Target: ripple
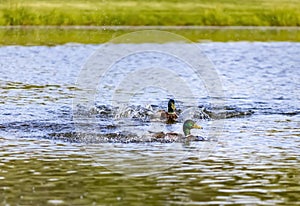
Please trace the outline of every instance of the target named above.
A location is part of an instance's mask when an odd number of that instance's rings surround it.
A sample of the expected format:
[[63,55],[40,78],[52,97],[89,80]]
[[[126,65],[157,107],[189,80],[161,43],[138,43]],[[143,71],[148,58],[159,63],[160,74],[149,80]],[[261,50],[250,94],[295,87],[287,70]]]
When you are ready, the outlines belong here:
[[[227,103],[221,107],[210,104],[210,98],[203,93],[203,99],[198,99],[199,105],[194,105],[198,111],[194,116],[204,128],[200,134],[208,136],[210,130],[218,129],[220,134],[212,146],[201,142],[191,144],[154,142],[145,143],[104,143],[90,144],[86,142],[64,141],[74,137],[75,129],[73,118],[72,97],[79,91],[74,85],[77,76],[86,58],[97,49],[99,45],[65,45],[53,47],[1,47],[0,99],[0,181],[1,205],[26,204],[24,205],[61,204],[84,205],[137,204],[162,205],[166,204],[183,205],[299,205],[300,177],[300,149],[299,80],[299,43],[277,42],[258,43],[241,42],[237,43],[212,43],[199,45],[214,63],[222,81]],[[118,114],[123,118],[128,118],[130,124],[125,128],[131,130],[146,127],[148,114],[159,109],[165,109],[167,97],[158,98],[150,97],[145,101],[153,107],[130,105],[117,114],[117,108],[96,103],[91,109],[81,105],[77,108],[84,118],[81,123],[86,123],[89,117],[98,120],[86,125],[81,132],[94,140],[106,134],[120,132],[122,125],[111,120]],[[192,105],[184,105],[179,99],[177,107],[183,110]],[[219,121],[223,122],[222,129],[211,124]],[[113,89],[113,81],[108,82],[106,90]],[[129,62],[133,64],[138,61],[133,58]]]
[[59,205],[57,204],[62,204],[65,202],[62,200],[48,200],[49,205],[50,204],[52,204]]

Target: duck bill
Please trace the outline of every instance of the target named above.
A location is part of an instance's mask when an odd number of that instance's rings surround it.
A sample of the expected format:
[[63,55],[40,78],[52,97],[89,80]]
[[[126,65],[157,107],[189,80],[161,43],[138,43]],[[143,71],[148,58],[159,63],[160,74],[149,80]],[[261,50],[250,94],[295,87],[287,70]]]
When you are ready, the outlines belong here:
[[173,110],[174,112],[176,109],[175,103],[174,105],[172,102],[171,107]]
[[194,124],[193,128],[196,129],[202,129],[202,127],[200,125]]

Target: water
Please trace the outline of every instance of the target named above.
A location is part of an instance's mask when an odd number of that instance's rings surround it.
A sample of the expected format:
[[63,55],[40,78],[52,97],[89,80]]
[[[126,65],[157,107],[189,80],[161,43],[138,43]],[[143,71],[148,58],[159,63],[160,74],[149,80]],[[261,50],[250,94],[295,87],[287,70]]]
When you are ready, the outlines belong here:
[[[100,45],[89,45],[71,44],[51,47],[37,46],[32,47],[8,46],[0,47],[0,118],[0,152],[1,156],[0,169],[0,205],[82,205],[86,204],[103,205],[109,204],[152,205],[294,205],[300,204],[300,162],[299,158],[300,140],[300,72],[299,43],[277,42],[259,43],[237,42],[235,43],[205,43],[199,45],[215,66],[224,91],[224,99],[221,109],[210,103],[210,99],[204,92],[196,109],[210,115],[209,119],[202,117],[195,120],[204,127],[198,134],[208,136],[214,130],[219,132],[218,138],[205,142],[172,143],[146,142],[93,143],[89,140],[122,132],[124,128],[137,133],[149,128],[148,122],[141,119],[141,115],[131,119],[139,108],[144,112],[149,110],[135,106],[130,107],[132,113],[127,114],[128,108],[121,111],[113,107],[96,105],[92,108],[79,105],[86,117],[95,117],[97,121],[80,128],[88,141],[78,138],[74,132],[78,128],[74,122],[74,112],[72,107],[73,99],[80,91],[75,84],[86,59],[98,49]],[[161,97],[151,89],[147,100],[142,92],[142,103],[157,104],[153,109],[165,108],[168,96]],[[129,125],[111,120],[116,115],[124,114]],[[176,106],[183,110],[187,109],[190,105],[179,99]],[[150,129],[169,129],[160,123],[156,123]],[[182,123],[170,126],[179,131]],[[135,101],[141,100],[138,96]]]

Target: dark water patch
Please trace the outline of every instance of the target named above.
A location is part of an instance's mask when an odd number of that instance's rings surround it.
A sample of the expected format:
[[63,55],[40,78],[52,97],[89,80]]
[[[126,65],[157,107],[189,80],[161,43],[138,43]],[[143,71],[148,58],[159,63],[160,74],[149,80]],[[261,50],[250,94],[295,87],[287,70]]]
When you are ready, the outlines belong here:
[[270,112],[267,114],[276,114],[290,116],[299,115],[300,113],[300,111],[295,111],[285,112],[287,111],[283,112],[278,111],[276,112]]
[[26,90],[35,89],[44,89],[42,88],[56,89],[61,87],[61,85],[51,85],[45,84],[47,85],[38,85],[26,84],[19,82],[6,82],[6,84],[2,85],[1,84],[1,88],[4,90],[15,89],[22,89]]
[[32,134],[39,133],[43,134],[44,133],[46,134],[52,132],[57,132],[72,131],[74,130],[74,126],[72,122],[68,122],[66,121],[63,123],[56,122],[51,120],[50,121],[40,120],[34,120],[32,121],[17,122],[1,123],[0,126],[3,132],[4,131],[9,133],[13,132],[20,133],[22,137],[23,136],[29,136]]
[[300,109],[293,107],[288,107],[290,106],[284,107],[280,106],[279,108],[276,106],[272,107],[268,107],[270,105],[266,104],[264,105],[268,105],[267,107],[259,105],[260,106],[251,108],[251,110],[255,111],[255,113],[263,115],[275,115],[273,114],[284,115],[290,116],[299,115],[300,113]]
[[246,109],[238,108],[230,106],[226,106],[222,108],[213,109],[215,108],[206,109],[205,107],[203,111],[208,115],[210,119],[221,119],[236,118],[249,116],[255,113],[254,111],[250,109]]

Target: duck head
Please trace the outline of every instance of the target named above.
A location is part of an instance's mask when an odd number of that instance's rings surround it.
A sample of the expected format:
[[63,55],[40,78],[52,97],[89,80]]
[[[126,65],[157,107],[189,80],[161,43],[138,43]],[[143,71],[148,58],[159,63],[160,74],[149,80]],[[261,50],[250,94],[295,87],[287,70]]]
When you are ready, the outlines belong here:
[[175,103],[174,99],[170,99],[168,103],[168,113],[174,113],[176,109]]
[[183,131],[185,136],[187,136],[191,135],[191,129],[202,129],[202,127],[198,125],[192,120],[188,119],[190,120],[186,120],[183,125]]

